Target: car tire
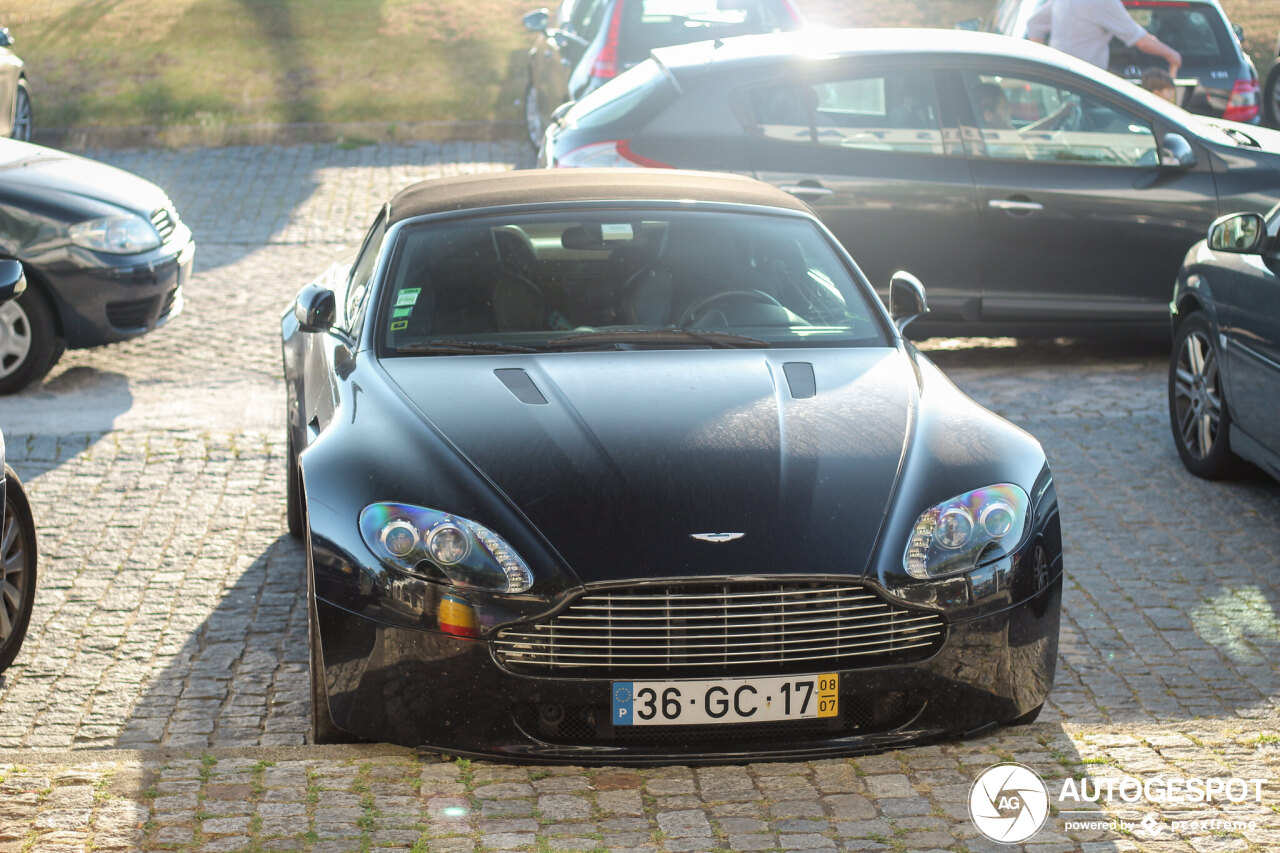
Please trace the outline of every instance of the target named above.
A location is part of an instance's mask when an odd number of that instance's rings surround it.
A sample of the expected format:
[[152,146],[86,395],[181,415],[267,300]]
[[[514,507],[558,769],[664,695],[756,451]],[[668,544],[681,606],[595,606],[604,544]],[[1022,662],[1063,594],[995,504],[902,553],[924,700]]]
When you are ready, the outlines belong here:
[[62,355],[65,345],[58,333],[53,307],[38,286],[29,281],[26,290],[16,298],[0,306],[0,395],[14,393],[43,378]]
[[33,125],[33,111],[28,87],[25,80],[20,79],[15,90],[14,101],[14,110],[10,136],[14,139],[26,142],[31,140]]
[[1045,706],[1043,702],[1026,713],[1003,723],[1007,726],[1021,726],[1028,725],[1036,721]]
[[[306,556],[306,583],[308,615],[309,671],[311,701],[311,744],[333,744],[346,742],[350,738],[334,723],[330,711],[321,655],[321,643],[315,594],[314,571],[309,530],[304,537]],[[303,526],[307,527],[303,512]]]
[[1179,455],[1187,469],[1197,476],[1207,479],[1215,479],[1229,474],[1235,466],[1236,458],[1230,449],[1231,418],[1221,380],[1219,355],[1213,344],[1214,334],[1208,319],[1200,312],[1193,312],[1186,317],[1176,330],[1169,369],[1168,398],[1171,429]]
[[298,540],[303,540],[304,536],[301,491],[301,477],[297,455],[295,450],[292,429],[287,428],[286,493],[286,503],[287,529],[290,536]]
[[0,671],[6,669],[17,656],[27,631],[34,603],[37,574],[37,550],[34,523],[29,503],[22,487],[13,471],[6,466],[4,470],[7,482],[3,511],[3,520],[0,524],[0,605],[4,618],[0,626]]
[[528,140],[535,151],[539,150],[542,144],[546,126],[541,113],[541,107],[536,88],[535,88],[531,78],[525,93],[524,100],[526,132]]
[[1280,128],[1280,59],[1279,57],[1268,73],[1262,92],[1264,120],[1269,127]]

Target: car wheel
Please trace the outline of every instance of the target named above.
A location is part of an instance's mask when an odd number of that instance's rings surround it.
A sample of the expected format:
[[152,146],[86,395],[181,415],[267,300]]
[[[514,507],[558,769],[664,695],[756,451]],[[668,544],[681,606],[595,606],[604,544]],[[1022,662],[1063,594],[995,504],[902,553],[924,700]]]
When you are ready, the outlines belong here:
[[286,495],[287,525],[288,534],[296,539],[303,540],[303,522],[301,500],[301,478],[297,456],[294,446],[292,429],[287,429],[287,464]]
[[531,79],[524,97],[526,130],[529,142],[535,150],[540,149],[546,127],[542,117],[539,99],[535,88]]
[[[333,721],[330,711],[321,655],[321,642],[318,624],[318,613],[316,605],[314,575],[309,529],[304,536],[306,555],[309,659],[309,673],[312,717],[311,740],[312,744],[331,744],[347,742],[347,736]],[[305,513],[303,513],[303,525],[305,530]]]
[[1273,128],[1280,128],[1280,58],[1271,69],[1266,79],[1263,89],[1263,101],[1264,119],[1267,125]]
[[22,141],[30,142],[33,125],[33,115],[29,92],[25,80],[19,80],[15,92],[13,122],[11,128],[11,138]]
[[37,570],[37,553],[34,524],[29,504],[20,483],[12,471],[5,467],[7,484],[3,510],[3,519],[0,523],[0,672],[8,667],[18,654],[27,630],[34,602]]
[[1031,724],[1038,718],[1044,707],[1043,702],[1031,710],[1017,717],[1005,722],[1004,725],[1009,726],[1022,726]]
[[1176,446],[1183,463],[1194,474],[1209,480],[1227,474],[1235,459],[1229,448],[1230,416],[1222,386],[1218,355],[1214,347],[1212,329],[1204,315],[1197,312],[1189,315],[1177,329],[1170,366],[1168,388],[1171,425]]
[[14,393],[45,376],[62,354],[64,347],[56,329],[53,308],[38,287],[30,283],[19,297],[0,306],[0,394]]

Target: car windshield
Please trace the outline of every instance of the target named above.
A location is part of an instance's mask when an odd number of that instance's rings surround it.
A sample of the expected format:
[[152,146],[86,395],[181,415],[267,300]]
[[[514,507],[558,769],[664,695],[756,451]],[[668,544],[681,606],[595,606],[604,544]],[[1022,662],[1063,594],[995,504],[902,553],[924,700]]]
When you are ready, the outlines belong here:
[[586,212],[537,213],[427,222],[404,227],[397,241],[378,317],[378,331],[385,348],[401,354],[477,354],[544,350],[859,345],[887,344],[874,296],[813,222],[792,216],[686,210],[597,208]]
[[798,26],[798,21],[783,0],[627,0],[623,6],[622,28],[620,44],[624,64],[640,61],[653,49],[699,41],[793,29]]

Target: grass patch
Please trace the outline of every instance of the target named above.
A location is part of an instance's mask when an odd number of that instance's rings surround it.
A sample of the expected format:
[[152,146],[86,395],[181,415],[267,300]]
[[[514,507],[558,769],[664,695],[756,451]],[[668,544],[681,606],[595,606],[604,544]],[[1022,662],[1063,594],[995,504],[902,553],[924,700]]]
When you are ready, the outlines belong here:
[[[118,0],[93,4],[77,0],[13,0],[4,10],[31,83],[37,127],[158,126],[193,125],[212,127],[257,123],[458,120],[520,120],[527,72],[527,53],[535,40],[519,23],[529,0],[442,0],[428,5],[412,0]],[[897,3],[847,3],[840,0],[805,0],[802,12],[809,23],[833,26],[931,26],[949,28],[962,19],[987,16],[992,0],[903,0]],[[1245,44],[1263,76],[1271,63],[1280,21],[1280,7],[1272,0],[1222,0],[1229,16],[1246,30]],[[342,145],[359,146],[367,142],[351,136]]]

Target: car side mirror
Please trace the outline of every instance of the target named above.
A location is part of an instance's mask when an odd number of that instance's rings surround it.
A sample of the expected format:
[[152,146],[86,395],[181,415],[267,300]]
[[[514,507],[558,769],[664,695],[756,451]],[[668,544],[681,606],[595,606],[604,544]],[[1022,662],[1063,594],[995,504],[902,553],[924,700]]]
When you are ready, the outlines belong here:
[[1160,164],[1165,167],[1183,169],[1190,169],[1198,163],[1195,153],[1190,144],[1181,134],[1171,132],[1165,134],[1160,144]]
[[546,31],[549,21],[549,11],[545,7],[525,14],[522,19],[523,26],[528,30],[533,32],[542,33]]
[[1231,26],[1234,33],[1238,40],[1242,43],[1245,39],[1245,32],[1242,26],[1237,23],[1232,23]]
[[0,47],[9,47],[13,45],[15,41],[7,27],[0,27]]
[[15,298],[26,290],[26,280],[21,263],[15,260],[7,259],[0,261],[0,305]]
[[1246,212],[1225,215],[1215,220],[1209,228],[1208,237],[1209,248],[1215,251],[1243,254],[1261,254],[1268,241],[1268,236],[1265,218],[1258,213]]
[[904,270],[893,273],[890,283],[890,315],[898,329],[901,333],[910,322],[929,311],[927,304],[924,287],[916,277]]
[[954,26],[955,29],[965,31],[978,31],[981,29],[982,21],[979,17],[972,17],[957,22]]
[[326,331],[333,326],[336,315],[336,299],[333,291],[316,284],[309,284],[302,289],[295,299],[294,316],[303,332],[317,332]]

